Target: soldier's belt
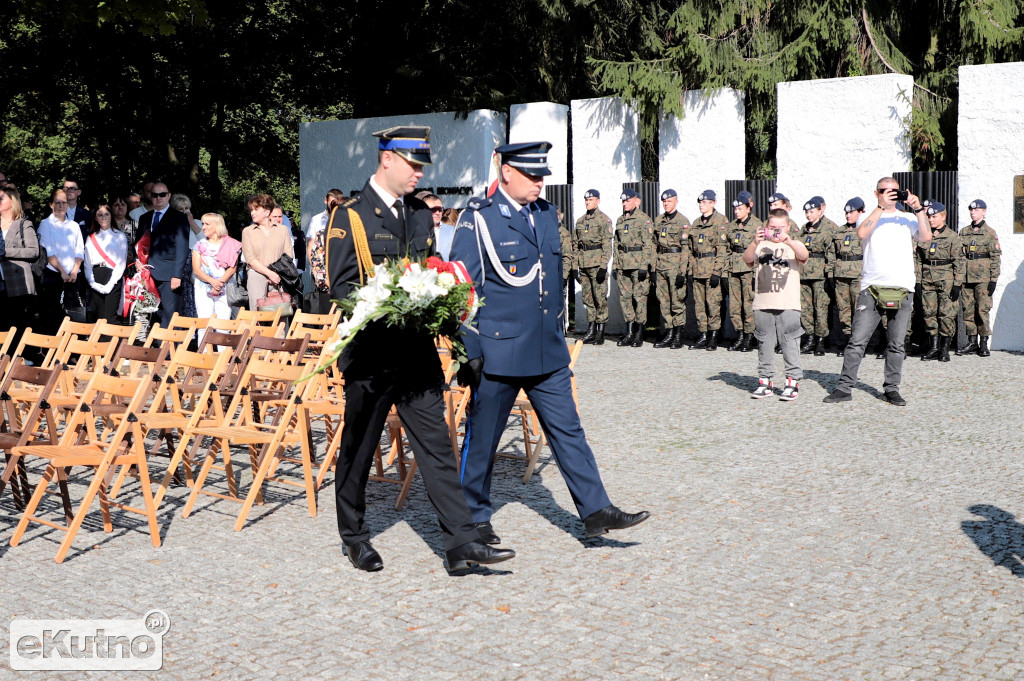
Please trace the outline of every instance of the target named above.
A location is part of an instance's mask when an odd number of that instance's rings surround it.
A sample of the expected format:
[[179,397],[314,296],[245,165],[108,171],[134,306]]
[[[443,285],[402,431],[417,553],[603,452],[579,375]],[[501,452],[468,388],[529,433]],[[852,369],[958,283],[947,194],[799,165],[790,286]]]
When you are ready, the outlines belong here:
[[842,261],[863,261],[863,255],[838,255],[838,259]]
[[713,252],[698,252],[700,253],[695,253],[694,252],[693,257],[698,258],[705,258],[712,257],[716,254]]
[[658,247],[658,254],[667,253],[683,253],[682,248],[676,247]]
[[731,245],[731,251],[734,253],[741,253],[745,252],[746,248],[746,247]]
[[582,251],[586,251],[597,250],[603,248],[603,244],[578,244],[577,248]]
[[639,252],[644,250],[642,246],[629,246],[617,245],[618,250],[621,252]]
[[825,252],[809,252],[808,258],[824,258],[825,256]]
[[931,266],[937,266],[952,265],[955,261],[951,259],[934,259],[932,260],[926,260],[922,263]]
[[968,252],[965,256],[967,260],[989,259],[991,257],[990,254],[985,253],[985,254],[976,253],[972,254]]

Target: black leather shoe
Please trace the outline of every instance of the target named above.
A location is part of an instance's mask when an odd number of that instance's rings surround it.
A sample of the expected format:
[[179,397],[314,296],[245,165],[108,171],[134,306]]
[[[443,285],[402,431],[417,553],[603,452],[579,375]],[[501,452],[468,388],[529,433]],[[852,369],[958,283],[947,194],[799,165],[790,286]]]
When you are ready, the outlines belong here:
[[379,571],[383,569],[383,562],[378,552],[374,549],[369,541],[363,541],[356,544],[350,545],[345,545],[345,552],[353,566],[358,569],[370,572]]
[[488,521],[473,523],[473,525],[477,530],[482,542],[489,545],[496,545],[501,543],[500,538],[496,535],[490,522]]
[[705,348],[708,343],[708,336],[707,332],[701,332],[697,340],[692,347],[692,349],[698,349]]
[[898,390],[893,389],[885,391],[884,399],[894,406],[906,406],[907,402],[900,394]]
[[848,401],[852,401],[852,393],[837,388],[823,399],[823,403],[835,403]]
[[465,570],[477,565],[487,565],[502,562],[515,557],[515,552],[509,549],[497,549],[478,541],[472,541],[445,552],[449,572],[457,572]]
[[592,514],[584,519],[585,533],[588,538],[594,538],[605,534],[610,530],[622,529],[634,526],[644,521],[650,517],[648,510],[635,513],[627,513],[619,509],[615,505],[610,505]]

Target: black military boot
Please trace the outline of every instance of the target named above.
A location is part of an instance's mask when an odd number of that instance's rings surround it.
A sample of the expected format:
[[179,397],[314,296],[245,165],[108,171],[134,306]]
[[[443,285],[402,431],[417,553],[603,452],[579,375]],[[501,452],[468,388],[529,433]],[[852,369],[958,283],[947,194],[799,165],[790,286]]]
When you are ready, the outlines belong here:
[[674,331],[673,338],[671,344],[671,349],[680,349],[683,347],[684,337],[683,339],[684,331],[684,327],[680,326],[675,326]]
[[644,342],[645,323],[636,322],[630,345],[633,347],[642,347]]
[[980,336],[980,339],[977,354],[981,357],[989,357],[991,353],[988,346],[989,340],[989,336]]
[[699,336],[697,340],[692,347],[694,349],[698,349],[705,348],[708,344],[708,332],[702,331]]
[[591,344],[594,342],[596,331],[596,322],[590,321],[587,333],[581,339],[584,344]]
[[940,337],[940,343],[939,354],[937,359],[941,362],[947,362],[951,361],[949,351],[951,338],[947,337]]
[[809,354],[813,351],[814,343],[814,336],[810,334],[804,334],[802,343],[800,347],[800,354]]
[[846,347],[849,344],[850,336],[843,334],[842,341],[837,349],[837,356],[844,357]]
[[961,355],[976,353],[978,352],[978,337],[975,333],[974,335],[967,335],[968,343],[964,348],[957,349],[956,354]]
[[825,337],[816,337],[813,353],[816,356],[825,356]]
[[627,322],[626,327],[621,338],[616,344],[621,347],[630,345],[632,338],[634,322]]
[[939,354],[939,337],[936,335],[929,335],[929,347],[928,351],[921,355],[921,360],[924,361],[933,360],[938,358]]
[[708,332],[708,341],[707,345],[705,349],[708,351],[713,351],[717,350],[718,346],[718,340],[719,330],[712,330]]
[[676,327],[666,327],[664,336],[652,344],[654,348],[661,348],[670,347],[674,340],[676,333]]
[[597,323],[595,327],[595,335],[593,343],[595,345],[603,345],[604,343],[605,323]]
[[745,340],[745,335],[743,332],[739,332],[734,342],[728,347],[728,351],[739,351],[742,347]]
[[741,352],[750,352],[757,348],[757,342],[755,338],[753,333],[746,333],[744,345],[740,348]]

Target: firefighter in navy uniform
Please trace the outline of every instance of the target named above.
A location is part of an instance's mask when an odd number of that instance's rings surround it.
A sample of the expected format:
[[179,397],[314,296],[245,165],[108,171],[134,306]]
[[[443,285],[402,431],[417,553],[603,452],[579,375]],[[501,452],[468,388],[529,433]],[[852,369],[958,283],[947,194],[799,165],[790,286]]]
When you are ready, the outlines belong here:
[[[396,404],[441,528],[449,571],[456,572],[478,564],[496,563],[514,557],[514,552],[487,546],[473,522],[461,490],[444,415],[444,380],[433,338],[426,334],[387,326],[378,320],[360,331],[338,360],[345,377],[345,426],[339,446],[335,484],[339,530],[348,557],[356,568],[368,571],[382,570],[382,559],[369,542],[370,534],[365,521],[365,489],[372,460],[390,408]],[[332,210],[327,228],[326,264],[333,299],[343,299],[365,279],[375,264],[402,257],[421,258],[433,253],[433,222],[429,208],[411,194],[423,173],[422,166],[430,164],[429,127],[406,126],[373,133],[379,138],[378,167],[357,199]]]
[[506,144],[495,149],[500,158],[500,187],[491,198],[475,197],[459,218],[451,252],[452,259],[463,261],[484,303],[472,323],[462,328],[468,360],[458,371],[459,382],[473,389],[461,461],[461,481],[474,521],[480,524],[481,535],[496,544],[499,540],[491,525],[490,483],[495,452],[517,395],[524,389],[548,435],[549,444],[590,538],[635,525],[649,518],[648,512],[626,513],[612,505],[602,482],[594,455],[586,440],[573,395],[568,351],[560,317],[562,308],[558,295],[562,272],[555,206],[540,198],[544,177],[550,174],[547,163],[548,142]]

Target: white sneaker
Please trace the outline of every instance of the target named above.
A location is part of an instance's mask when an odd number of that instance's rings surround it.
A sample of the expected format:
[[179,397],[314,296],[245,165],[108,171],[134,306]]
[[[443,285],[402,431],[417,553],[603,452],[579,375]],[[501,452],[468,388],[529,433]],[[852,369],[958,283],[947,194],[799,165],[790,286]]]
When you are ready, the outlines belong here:
[[760,378],[758,387],[750,394],[753,399],[762,399],[770,395],[774,394],[773,389],[773,385],[770,379]]
[[791,379],[787,379],[787,383],[778,398],[783,401],[792,401],[797,399],[799,394],[797,381]]

